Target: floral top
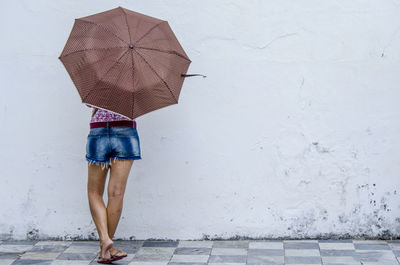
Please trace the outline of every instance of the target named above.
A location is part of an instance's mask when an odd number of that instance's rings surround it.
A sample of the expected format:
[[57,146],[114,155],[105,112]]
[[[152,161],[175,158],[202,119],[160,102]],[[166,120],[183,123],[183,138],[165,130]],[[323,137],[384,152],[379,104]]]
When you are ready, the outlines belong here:
[[[99,108],[95,114],[91,118],[90,123],[99,122],[111,121],[122,120],[130,120],[134,121],[134,120],[126,118],[126,117],[113,112],[102,109]],[[93,113],[94,109],[92,112]]]

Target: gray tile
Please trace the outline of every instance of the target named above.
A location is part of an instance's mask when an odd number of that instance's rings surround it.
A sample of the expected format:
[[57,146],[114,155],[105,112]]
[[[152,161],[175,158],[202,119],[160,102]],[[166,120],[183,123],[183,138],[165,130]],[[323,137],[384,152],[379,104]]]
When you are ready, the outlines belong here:
[[324,262],[323,265],[358,265],[362,264],[360,262],[346,263],[336,263]]
[[177,247],[177,246],[179,242],[177,241],[144,241],[142,247]]
[[356,252],[356,256],[360,261],[365,262],[389,262],[397,260],[392,251],[382,250],[381,251],[377,250],[357,250]]
[[168,265],[207,265],[207,262],[168,262]]
[[209,255],[173,255],[170,261],[171,262],[194,262],[207,263],[208,259],[209,259]]
[[360,244],[383,244],[381,243],[385,244],[388,243],[384,240],[373,240],[357,239],[352,239],[353,243]]
[[285,256],[294,256],[316,257],[320,257],[320,254],[319,249],[285,249]]
[[8,241],[3,241],[2,245],[32,245],[32,246],[36,244],[36,243],[40,241],[26,241],[20,240],[22,241],[16,240],[10,240]]
[[318,240],[306,239],[300,239],[296,240],[294,239],[290,239],[288,240],[283,240],[284,243],[318,243]]
[[209,262],[208,265],[246,265],[246,262],[226,262],[222,263],[214,262]]
[[55,259],[60,260],[91,260],[97,257],[97,254],[91,253],[62,253]]
[[389,243],[388,244],[392,250],[400,250],[400,244],[395,243],[397,244]]
[[325,256],[327,257],[322,257],[323,264],[330,263],[335,263],[352,265],[355,264],[359,265],[361,264],[359,258],[355,256]]
[[400,240],[386,240],[387,243],[398,244],[400,244]]
[[285,242],[284,244],[284,248],[287,249],[319,249],[319,247],[318,243],[309,242],[311,243],[305,242]]
[[211,251],[211,248],[201,248],[183,247],[180,247],[176,248],[173,254],[180,254],[197,255],[210,255]]
[[378,243],[380,244],[374,243],[369,244],[361,243],[354,243],[355,249],[358,250],[391,250],[390,246],[386,243]]
[[0,260],[7,259],[14,259],[14,260],[20,257],[22,255],[19,253],[14,253],[4,252],[0,252]]
[[147,261],[145,262],[152,261],[163,261],[167,262],[171,259],[172,255],[166,254],[135,254],[135,255],[131,261]]
[[118,241],[114,240],[114,244],[113,244],[115,248],[122,250],[128,253],[136,253],[139,248],[142,247],[144,241]]
[[100,242],[98,241],[74,241],[72,242],[71,242],[70,246],[96,246],[100,247]]
[[321,257],[317,257],[313,256],[309,257],[305,256],[285,256],[285,264],[322,264]]
[[353,240],[349,239],[328,239],[324,240],[318,240],[318,243],[353,243]]
[[248,248],[249,244],[249,241],[247,240],[230,240],[228,241],[213,241],[213,243],[212,247],[215,248]]
[[320,251],[320,255],[323,256],[355,256],[355,250],[331,250],[321,249]]
[[[270,262],[248,262],[244,265],[285,265],[284,263]],[[307,264],[299,264],[302,265],[309,265]]]
[[240,262],[246,262],[247,256],[235,255],[211,255],[208,262],[231,262],[235,263]]

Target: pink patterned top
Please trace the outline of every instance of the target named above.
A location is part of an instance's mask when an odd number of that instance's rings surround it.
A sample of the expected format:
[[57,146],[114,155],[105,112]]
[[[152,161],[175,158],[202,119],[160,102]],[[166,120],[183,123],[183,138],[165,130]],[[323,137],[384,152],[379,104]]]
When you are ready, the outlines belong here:
[[[134,121],[136,119],[129,119],[123,116],[113,112],[105,110],[99,108],[93,117],[91,117],[90,123],[99,122],[111,121],[120,120],[130,120]],[[92,112],[93,114],[93,111]]]

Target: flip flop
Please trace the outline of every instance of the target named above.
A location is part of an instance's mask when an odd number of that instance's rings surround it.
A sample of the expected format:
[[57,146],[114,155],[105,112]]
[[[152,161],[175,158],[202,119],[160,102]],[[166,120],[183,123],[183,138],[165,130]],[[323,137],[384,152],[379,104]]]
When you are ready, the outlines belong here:
[[121,253],[123,252],[119,250],[113,255],[111,255],[111,260],[114,261],[119,260],[127,256],[127,254],[123,255],[118,255],[116,254]]
[[108,264],[112,263],[113,259],[112,257],[107,259],[100,256],[99,256],[97,260],[98,263],[104,264]]

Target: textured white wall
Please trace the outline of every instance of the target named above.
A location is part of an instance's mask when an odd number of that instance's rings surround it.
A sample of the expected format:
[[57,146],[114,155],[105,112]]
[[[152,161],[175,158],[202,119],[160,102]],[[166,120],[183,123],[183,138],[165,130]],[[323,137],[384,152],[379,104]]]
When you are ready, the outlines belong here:
[[134,162],[126,191],[123,214],[116,234],[116,238],[133,239],[159,238],[180,239],[247,237],[285,237],[289,238],[351,236],[387,237],[400,235],[400,73],[400,0],[281,1],[255,0],[85,1],[20,0],[0,2],[0,33],[1,121],[0,148],[1,183],[0,231],[2,239],[47,238],[97,238],[97,233],[90,215],[86,194],[87,170],[85,155],[86,136],[89,130],[90,109],[83,105],[73,84],[58,57],[64,46],[75,18],[84,16],[120,6],[167,20],[193,62],[188,73],[204,73],[208,78],[192,77],[185,79],[179,104],[150,113],[137,119],[143,159]]

